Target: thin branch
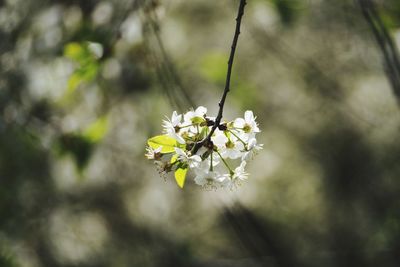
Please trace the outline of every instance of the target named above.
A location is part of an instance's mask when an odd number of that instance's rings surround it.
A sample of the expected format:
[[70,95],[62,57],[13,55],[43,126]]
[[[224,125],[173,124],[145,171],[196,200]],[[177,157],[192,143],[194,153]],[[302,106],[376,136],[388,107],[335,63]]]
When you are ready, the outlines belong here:
[[158,19],[155,13],[151,10],[148,10],[143,13],[145,14],[144,21],[147,27],[148,27],[148,31],[145,31],[146,38],[148,39],[149,44],[153,44],[154,48],[148,47],[150,49],[150,53],[155,54],[155,57],[159,58],[159,62],[158,67],[157,74],[160,81],[169,83],[167,85],[163,84],[161,85],[167,92],[168,97],[172,105],[183,111],[186,106],[194,106],[194,102],[187,89],[184,85],[180,77],[177,72],[174,64],[170,58],[166,50],[162,39],[160,35],[160,28]]
[[378,13],[375,6],[374,2],[370,0],[358,0],[362,13],[365,19],[370,27],[373,34],[381,51],[384,60],[385,70],[392,87],[393,92],[397,98],[399,105],[400,103],[400,62],[398,53],[391,37],[383,23],[381,18]]
[[211,136],[220,125],[222,118],[223,114],[223,110],[227,94],[230,90],[231,75],[233,64],[235,53],[240,32],[241,21],[244,13],[244,9],[246,4],[246,0],[240,0],[240,2],[236,19],[236,26],[234,35],[231,47],[231,50],[228,62],[228,66],[226,79],[225,86],[223,94],[219,103],[219,111],[212,128],[210,132],[205,139],[200,142],[196,143],[196,144],[193,148],[192,153],[195,154],[200,148],[202,146],[211,140]]

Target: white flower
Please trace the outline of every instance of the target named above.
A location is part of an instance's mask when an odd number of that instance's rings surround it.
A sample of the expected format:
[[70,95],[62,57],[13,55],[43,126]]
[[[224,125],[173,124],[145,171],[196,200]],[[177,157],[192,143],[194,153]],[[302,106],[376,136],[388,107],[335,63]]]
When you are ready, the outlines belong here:
[[222,176],[219,172],[212,170],[210,170],[209,166],[206,162],[202,162],[199,167],[195,169],[196,175],[194,179],[195,183],[208,189],[215,189],[221,186],[222,182],[222,181],[226,179],[226,174],[222,174]]
[[225,145],[228,141],[228,139],[224,133],[224,132],[217,129],[216,129],[213,136],[212,135],[211,140],[215,146],[216,145],[219,148],[224,147]]
[[232,189],[236,188],[241,185],[242,181],[246,180],[248,178],[248,174],[249,173],[245,172],[246,161],[242,161],[239,167],[237,167],[228,179],[224,179],[223,182],[223,187],[226,188]]
[[246,161],[242,161],[239,167],[236,168],[232,176],[232,180],[246,180],[248,177],[248,173],[245,172]]
[[209,165],[206,166],[210,167],[212,163],[213,168],[214,168],[220,164],[220,158],[216,152],[214,151],[204,160],[202,161],[205,162]]
[[151,159],[155,159],[153,160],[159,161],[161,158],[161,154],[162,146],[161,146],[156,149],[152,149],[154,148],[148,146],[147,148],[146,146],[146,155],[145,153],[146,158]]
[[178,156],[178,160],[179,160],[188,164],[190,168],[195,168],[199,165],[201,161],[201,157],[197,155],[190,156],[183,151],[183,150],[179,148],[175,148],[175,150]]
[[234,124],[233,122],[234,127],[243,130],[243,132],[247,135],[249,135],[260,132],[257,122],[255,121],[256,117],[255,118],[252,111],[246,111],[244,115],[244,120],[243,118],[239,118],[235,119]]
[[[220,123],[211,136],[212,147],[206,138],[214,126],[215,118],[206,116],[207,109],[201,106],[193,110],[193,109],[183,114],[178,114],[175,110],[171,117],[163,121],[164,133],[169,136],[175,139],[180,145],[174,148],[176,153],[172,156],[178,162],[162,161],[162,146],[155,149],[147,146],[145,156],[154,161],[160,174],[165,177],[166,174],[178,168],[190,168],[196,174],[194,179],[195,183],[205,188],[214,189],[221,187],[233,189],[239,186],[243,181],[247,179],[248,175],[245,171],[246,161],[254,156],[264,146],[261,144],[257,144],[256,135],[260,130],[252,111],[246,111],[243,118],[239,118],[227,123],[226,122]],[[199,142],[203,145],[192,156],[191,148]],[[234,162],[242,161],[238,167],[229,166]]]
[[188,111],[184,116],[184,124],[186,125],[190,125],[194,123],[196,119],[200,120],[204,120],[204,115],[206,114],[207,110],[208,109],[202,106],[200,106],[194,111]]
[[181,126],[182,115],[180,113],[179,116],[175,110],[172,115],[171,119],[167,118],[167,120],[163,120],[163,122],[164,132],[169,136],[177,140],[179,143],[184,144],[185,144],[185,141],[179,133]]
[[263,148],[263,144],[257,144],[257,142],[256,138],[251,138],[248,143],[247,145],[247,149],[246,150],[242,156],[242,160],[244,160],[246,161],[253,158],[258,152],[260,150]]
[[230,139],[226,136],[224,132],[217,129],[211,139],[214,145],[218,147],[218,152],[225,158],[235,159],[238,158],[242,156],[242,151],[244,148],[243,144],[236,137],[232,135]]
[[221,155],[225,158],[236,159],[241,157],[244,149],[244,145],[238,139],[234,137],[232,137],[225,143],[225,147],[223,148],[222,149]]

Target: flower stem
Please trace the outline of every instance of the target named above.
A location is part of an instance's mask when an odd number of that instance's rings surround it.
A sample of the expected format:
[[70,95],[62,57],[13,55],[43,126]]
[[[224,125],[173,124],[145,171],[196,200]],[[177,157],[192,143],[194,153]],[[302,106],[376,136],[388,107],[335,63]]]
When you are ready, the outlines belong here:
[[246,146],[247,147],[245,142],[232,131],[231,130],[227,130],[234,135],[244,146],[247,150]]
[[190,125],[180,126],[181,129],[184,128],[190,127],[194,125],[195,124],[188,124]]
[[219,155],[219,156],[223,162],[224,164],[228,169],[231,175],[234,173],[228,164],[218,151],[215,152]]
[[211,160],[210,163],[210,171],[213,171],[213,152],[211,152],[210,159]]

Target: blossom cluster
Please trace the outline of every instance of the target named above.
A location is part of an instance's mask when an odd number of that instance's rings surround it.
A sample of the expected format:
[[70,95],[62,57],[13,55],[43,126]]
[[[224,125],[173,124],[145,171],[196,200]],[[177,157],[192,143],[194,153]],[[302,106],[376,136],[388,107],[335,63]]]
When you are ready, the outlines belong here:
[[248,178],[248,174],[245,170],[246,164],[264,145],[257,144],[256,134],[260,132],[256,119],[252,111],[246,111],[243,118],[237,118],[232,121],[218,123],[216,118],[207,116],[207,109],[201,105],[195,110],[191,110],[183,114],[178,114],[175,110],[171,117],[163,121],[164,135],[160,135],[149,139],[148,142],[146,157],[154,161],[161,175],[165,177],[168,172],[174,171],[177,184],[183,188],[188,170],[192,170],[195,176],[194,181],[197,184],[208,189],[225,188],[235,188]]

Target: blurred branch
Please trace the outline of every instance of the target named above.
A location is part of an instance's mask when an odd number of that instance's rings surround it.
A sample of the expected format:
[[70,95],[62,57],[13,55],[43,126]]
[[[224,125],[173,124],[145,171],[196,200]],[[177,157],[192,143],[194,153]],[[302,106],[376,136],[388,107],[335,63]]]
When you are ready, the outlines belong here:
[[222,213],[221,216],[231,228],[231,232],[236,236],[242,245],[252,257],[258,266],[278,266],[282,267],[297,266],[301,266],[299,260],[295,258],[295,254],[290,244],[282,243],[285,239],[282,234],[277,231],[278,228],[266,220],[259,217],[254,212],[243,206],[240,202],[236,202],[232,208],[226,207]]
[[219,103],[219,111],[212,128],[210,132],[206,138],[200,142],[196,143],[196,144],[193,148],[192,153],[195,154],[200,148],[203,145],[211,140],[211,137],[214,132],[220,125],[221,120],[223,115],[223,110],[227,94],[230,90],[230,84],[232,68],[237,44],[240,33],[240,29],[242,17],[244,13],[244,8],[246,4],[246,0],[240,0],[236,22],[236,26],[231,48],[230,56],[229,56],[227,73],[225,86],[223,94]]
[[379,14],[378,13],[374,2],[370,0],[358,0],[362,13],[370,28],[377,42],[382,54],[384,61],[385,70],[388,78],[391,84],[393,92],[395,95],[399,104],[400,104],[400,64],[399,55],[395,45]]
[[[268,53],[279,60],[284,66],[291,70],[295,69],[295,73],[302,73],[302,78],[307,85],[315,85],[318,89],[319,93],[330,100],[337,102],[341,101],[343,97],[343,92],[349,91],[348,90],[347,86],[343,84],[337,76],[320,66],[319,61],[312,57],[304,57],[299,54],[289,52],[292,50],[290,45],[280,38],[280,36],[271,36],[265,29],[250,24],[249,31],[251,36],[257,45],[261,48],[263,53]],[[341,106],[336,104],[331,107],[342,111],[346,116],[350,116],[370,126],[375,127],[376,125],[371,121],[367,120],[361,116],[358,116],[357,111],[350,106]],[[316,112],[326,107],[327,102],[322,102],[317,108],[317,110],[313,109],[304,114],[298,115],[303,116]],[[303,74],[305,69],[307,73]],[[319,77],[317,79],[312,77]]]
[[162,39],[160,35],[160,28],[158,19],[153,9],[155,8],[153,1],[150,1],[150,7],[143,6],[145,17],[145,22],[149,29],[149,31],[144,31],[146,39],[149,43],[148,47],[153,60],[156,64],[156,74],[171,104],[181,110],[187,109],[187,106],[194,106],[194,101],[183,84],[174,64],[170,58],[166,50]]

